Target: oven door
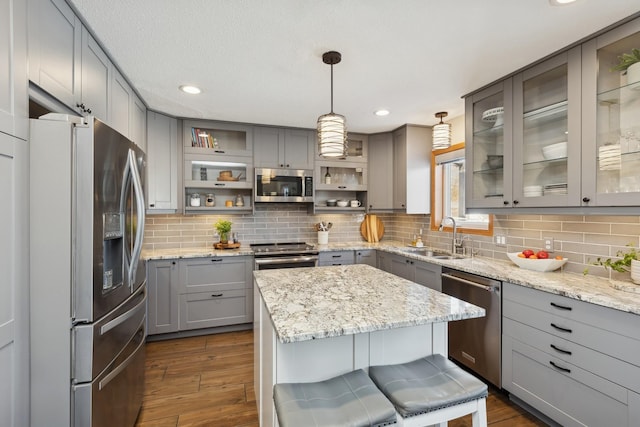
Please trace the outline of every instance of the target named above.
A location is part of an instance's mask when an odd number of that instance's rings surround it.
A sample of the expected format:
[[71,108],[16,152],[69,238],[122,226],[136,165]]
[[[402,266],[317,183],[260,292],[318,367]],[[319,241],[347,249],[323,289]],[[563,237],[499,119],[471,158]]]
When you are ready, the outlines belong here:
[[259,257],[255,258],[255,266],[254,270],[261,270],[285,268],[314,267],[316,267],[318,263],[318,255],[298,255],[296,256],[270,257]]

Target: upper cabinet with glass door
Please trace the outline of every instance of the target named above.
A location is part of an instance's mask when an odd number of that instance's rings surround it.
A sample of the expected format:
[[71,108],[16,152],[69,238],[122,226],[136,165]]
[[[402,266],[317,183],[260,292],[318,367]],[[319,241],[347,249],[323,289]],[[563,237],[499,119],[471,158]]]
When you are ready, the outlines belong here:
[[581,134],[580,129],[581,101],[581,77],[580,46],[554,57],[518,74],[513,77],[513,198],[511,202],[514,207],[540,206],[545,207],[570,206],[579,206],[580,186],[580,168]]
[[634,48],[640,50],[640,17],[612,30],[588,42],[583,45],[583,73],[586,83],[584,108],[583,133],[584,155],[583,153],[583,170],[596,170],[588,177],[584,177],[583,206],[640,206],[640,61],[622,71],[617,67],[623,54],[631,54]]
[[468,160],[465,183],[468,208],[489,208],[502,207],[511,203],[511,165],[512,103],[512,83],[511,78],[499,83],[467,97],[465,101],[465,122],[466,136],[465,155]]

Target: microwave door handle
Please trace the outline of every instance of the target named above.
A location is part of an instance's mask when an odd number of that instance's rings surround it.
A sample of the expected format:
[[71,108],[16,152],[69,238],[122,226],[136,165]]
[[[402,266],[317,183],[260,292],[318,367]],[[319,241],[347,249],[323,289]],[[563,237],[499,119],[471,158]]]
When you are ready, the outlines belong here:
[[141,253],[144,233],[145,215],[145,208],[144,193],[140,176],[135,157],[135,153],[131,148],[129,151],[129,160],[134,191],[135,195],[137,215],[137,226],[135,239],[131,257],[130,274],[130,287],[133,287],[139,261]]

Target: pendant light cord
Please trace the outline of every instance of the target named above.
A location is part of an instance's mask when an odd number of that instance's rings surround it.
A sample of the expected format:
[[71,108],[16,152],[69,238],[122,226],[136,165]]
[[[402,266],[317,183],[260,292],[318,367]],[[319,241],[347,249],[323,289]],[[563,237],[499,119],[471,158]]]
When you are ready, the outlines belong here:
[[331,109],[330,113],[332,114],[334,113],[333,110],[333,64],[331,64]]

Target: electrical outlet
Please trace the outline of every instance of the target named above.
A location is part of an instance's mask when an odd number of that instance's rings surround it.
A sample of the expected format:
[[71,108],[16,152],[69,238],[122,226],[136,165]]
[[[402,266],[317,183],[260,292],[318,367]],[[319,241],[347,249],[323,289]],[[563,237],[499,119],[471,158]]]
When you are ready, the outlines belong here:
[[554,250],[554,239],[550,237],[545,237],[544,239],[543,237],[544,243],[544,250],[548,252],[553,252]]
[[498,245],[499,246],[506,246],[506,236],[502,235],[495,235],[494,238],[494,244]]

